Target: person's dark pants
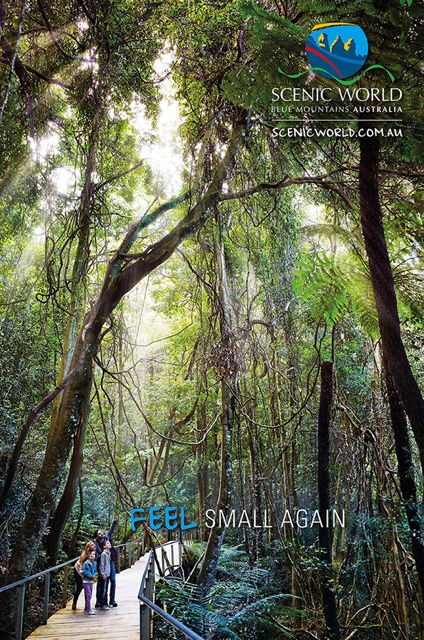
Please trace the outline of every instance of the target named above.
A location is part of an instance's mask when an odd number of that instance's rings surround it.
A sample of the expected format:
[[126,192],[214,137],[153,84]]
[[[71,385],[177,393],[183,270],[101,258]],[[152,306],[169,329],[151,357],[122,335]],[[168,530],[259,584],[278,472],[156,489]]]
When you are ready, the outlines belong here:
[[107,595],[109,583],[109,577],[108,577],[104,579],[103,578],[99,578],[98,583],[100,586],[100,598],[99,602],[100,606],[104,606],[108,604],[107,599]]
[[101,606],[101,602],[102,586],[101,587],[102,580],[100,576],[100,570],[99,572],[100,562],[100,558],[98,558],[97,561],[97,572],[98,578],[96,588],[96,607],[97,607]]
[[109,580],[110,585],[109,604],[113,604],[115,602],[116,586],[116,568],[114,563],[112,560],[111,565],[111,572]]
[[74,569],[75,590],[73,600],[73,604],[76,606],[79,596],[83,588],[83,579],[82,577],[74,567]]

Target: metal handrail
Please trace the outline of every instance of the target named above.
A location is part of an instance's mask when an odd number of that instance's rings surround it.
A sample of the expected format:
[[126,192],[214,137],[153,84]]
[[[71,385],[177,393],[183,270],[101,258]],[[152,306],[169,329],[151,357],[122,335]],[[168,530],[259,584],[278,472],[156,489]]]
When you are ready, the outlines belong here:
[[[143,596],[144,590],[144,583],[146,582],[149,572],[152,572],[154,575],[154,560],[153,551],[150,550],[148,554],[148,560],[141,579],[140,590],[139,588],[138,598],[139,600]],[[170,545],[174,545],[177,541],[170,541],[161,545],[163,548]],[[173,568],[178,565],[172,565],[168,562],[169,568]],[[162,566],[162,570],[165,570],[164,566]],[[172,547],[171,550],[172,553]],[[161,564],[164,565],[164,563]]]
[[0,593],[4,592],[10,589],[23,585],[32,580],[43,576],[59,570],[70,564],[74,563],[75,564],[79,557],[78,556],[65,562],[27,577],[6,585],[0,588]]
[[[202,637],[165,611],[153,602],[154,594],[155,568],[153,550],[149,551],[146,567],[142,576],[138,597],[140,604],[140,640],[148,640],[152,637],[151,630],[151,612],[155,613],[165,620],[168,624],[191,640],[204,640]],[[174,568],[173,562],[169,563],[168,557],[168,568]],[[175,544],[175,542],[169,542],[162,546],[164,547],[170,544]],[[163,554],[162,556],[162,565],[164,570]],[[176,542],[181,545],[180,541]]]
[[[25,595],[27,583],[33,580],[45,576],[43,602],[42,625],[47,624],[49,613],[50,591],[51,574],[62,569],[65,569],[63,587],[62,607],[66,607],[68,595],[68,583],[69,565],[75,564],[79,556],[65,562],[32,575],[0,587],[0,593],[10,590],[14,588],[18,588],[18,595],[16,619],[15,632],[15,640],[22,640],[23,636],[24,623]],[[144,544],[138,540],[136,541],[131,541],[114,546],[118,551],[117,568],[118,574],[120,570],[120,549],[128,547],[128,558],[130,566],[135,560],[134,547],[141,544],[140,555],[144,554]]]
[[[32,580],[61,569],[73,563],[76,563],[80,556],[76,557],[65,562],[32,575],[21,579],[12,583],[0,587],[0,593],[24,584]],[[114,545],[114,548],[117,549],[130,545],[134,545],[136,543],[132,541],[131,542],[123,543],[119,545]]]
[[175,618],[167,613],[153,602],[146,597],[142,596],[140,599],[144,605],[148,606],[152,611],[156,613],[175,629],[181,632],[188,638],[191,640],[205,640],[202,637]]

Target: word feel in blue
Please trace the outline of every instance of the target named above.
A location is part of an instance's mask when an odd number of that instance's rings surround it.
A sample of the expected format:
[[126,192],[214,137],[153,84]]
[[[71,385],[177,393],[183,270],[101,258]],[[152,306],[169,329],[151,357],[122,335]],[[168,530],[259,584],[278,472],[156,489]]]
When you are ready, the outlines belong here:
[[136,522],[146,522],[151,529],[156,531],[162,528],[164,528],[170,531],[174,530],[179,526],[182,531],[198,527],[198,524],[186,522],[184,506],[179,509],[175,506],[167,506],[163,508],[159,506],[152,506],[147,509],[143,508],[136,508],[130,510],[131,527],[132,531],[136,531]]

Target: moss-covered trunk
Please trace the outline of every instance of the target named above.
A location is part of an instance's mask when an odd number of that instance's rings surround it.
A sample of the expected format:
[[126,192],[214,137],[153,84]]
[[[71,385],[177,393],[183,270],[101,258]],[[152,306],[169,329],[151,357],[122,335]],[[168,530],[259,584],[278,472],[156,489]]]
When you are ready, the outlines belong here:
[[20,535],[10,561],[9,582],[30,574],[36,557],[36,550],[40,547],[56,497],[58,489],[65,473],[67,460],[74,437],[84,426],[88,417],[93,368],[93,359],[98,347],[99,327],[90,329],[87,333],[82,332],[78,340],[70,368],[79,367],[78,372],[64,390],[61,398],[56,421],[51,426],[44,460],[39,475],[37,484],[27,514],[22,524]]

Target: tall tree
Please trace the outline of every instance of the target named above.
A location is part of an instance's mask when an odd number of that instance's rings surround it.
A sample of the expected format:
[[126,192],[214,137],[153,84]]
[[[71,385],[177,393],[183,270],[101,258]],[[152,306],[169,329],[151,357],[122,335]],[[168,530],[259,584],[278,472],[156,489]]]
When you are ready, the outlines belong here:
[[[333,395],[333,362],[326,361],[321,364],[321,386],[318,425],[318,486],[319,512],[322,523],[326,523],[329,517],[331,500],[330,495],[330,436],[331,410]],[[332,569],[332,545],[330,528],[324,525],[319,527],[319,541],[324,567],[320,573],[321,589],[324,613],[329,639],[334,640],[340,640],[341,634],[337,614],[337,607],[335,595],[335,584]]]
[[224,540],[226,528],[220,514],[228,518],[231,503],[233,466],[232,461],[232,445],[235,416],[235,388],[237,384],[238,372],[238,363],[234,338],[234,323],[223,238],[223,227],[222,216],[218,214],[218,228],[214,244],[214,261],[217,279],[217,296],[220,331],[220,344],[217,356],[217,364],[219,369],[221,396],[221,449],[218,497],[215,509],[219,524],[210,529],[199,575],[197,581],[205,596],[209,593],[214,581],[221,549]]
[[[398,390],[405,411],[410,421],[420,455],[422,468],[424,472],[424,400],[414,375],[403,343],[393,276],[385,235],[379,193],[379,153],[380,145],[378,136],[372,135],[361,137],[360,142],[359,184],[361,224],[369,266],[381,337],[384,358],[388,371]],[[367,131],[372,130],[372,122],[363,122],[362,127]]]
[[411,534],[411,544],[422,595],[424,599],[424,546],[422,517],[420,513],[412,456],[411,444],[408,432],[408,426],[406,417],[397,388],[386,364],[385,369],[385,378],[389,408],[395,444],[396,455],[398,463],[398,471],[400,487]]

